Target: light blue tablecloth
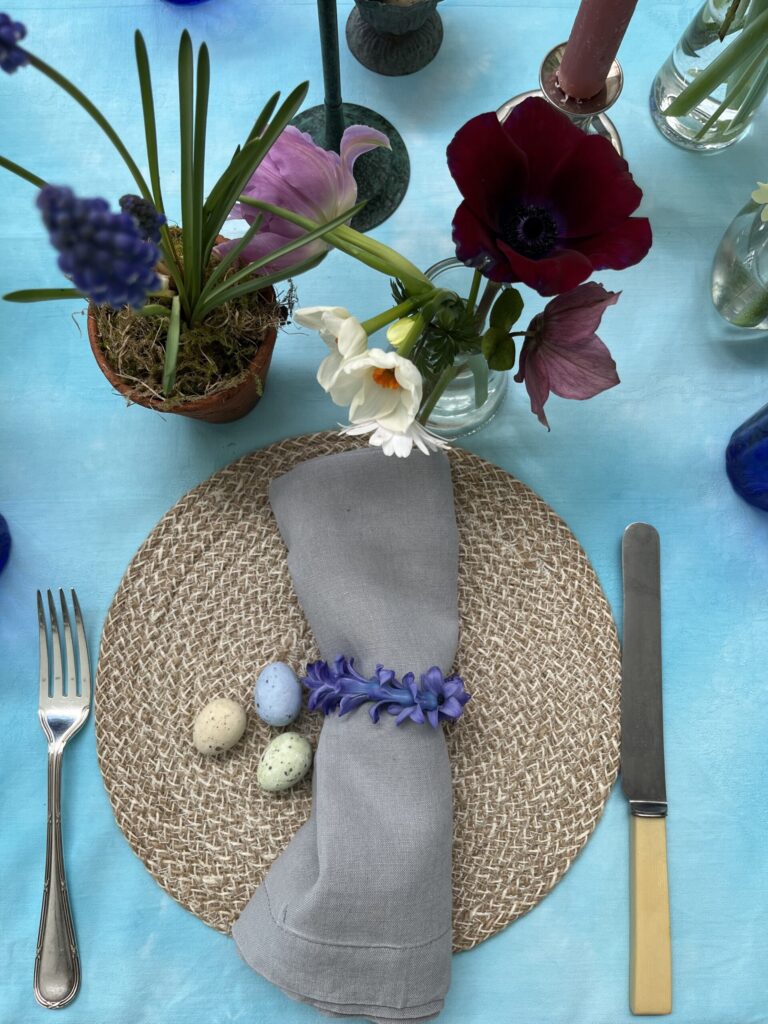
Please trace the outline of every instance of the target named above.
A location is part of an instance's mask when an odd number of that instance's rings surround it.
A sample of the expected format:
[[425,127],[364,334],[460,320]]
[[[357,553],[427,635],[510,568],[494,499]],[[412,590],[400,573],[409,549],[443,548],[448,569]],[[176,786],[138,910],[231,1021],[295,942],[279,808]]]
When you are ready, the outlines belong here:
[[[766,853],[768,603],[768,517],[739,502],[725,479],[721,457],[731,430],[767,399],[767,337],[729,331],[711,308],[707,289],[711,255],[727,223],[768,169],[765,110],[751,137],[716,158],[684,153],[663,141],[649,120],[646,99],[650,81],[692,12],[693,2],[642,0],[622,51],[627,87],[614,113],[656,234],[651,256],[634,270],[598,278],[624,292],[600,331],[617,358],[623,385],[588,403],[550,402],[551,435],[538,424],[517,386],[495,422],[465,445],[531,484],[568,522],[590,555],[620,619],[619,541],[623,527],[636,518],[654,522],[663,538],[666,721],[676,1021],[688,1024],[755,1024],[768,1021],[768,861]],[[251,417],[219,428],[126,407],[103,379],[90,354],[81,317],[63,304],[1,307],[0,508],[14,530],[13,558],[0,580],[0,637],[3,719],[0,725],[1,1023],[24,1024],[47,1019],[34,1002],[31,981],[44,860],[45,746],[36,718],[35,587],[76,585],[81,596],[94,652],[108,604],[134,551],[165,510],[187,490],[240,454],[286,436],[333,426],[338,413],[313,381],[323,344],[292,328],[280,337],[264,400]],[[206,1024],[224,1021],[309,1023],[317,1014],[289,1000],[242,964],[230,939],[211,931],[164,894],[131,851],[114,821],[96,764],[91,724],[66,757],[64,793],[66,859],[85,976],[80,996],[60,1017],[75,1024]],[[30,48],[83,84],[140,154],[142,146],[132,54],[132,29],[142,27],[152,56],[159,105],[166,193],[175,212],[175,50],[183,25],[211,46],[214,71],[210,134],[211,172],[231,152],[267,94],[310,76],[312,103],[323,95],[313,0],[215,0],[196,8],[173,7],[158,0],[17,0],[10,12],[28,24]],[[616,791],[596,832],[561,884],[532,913],[470,953],[457,956],[444,1024],[615,1024],[631,1020],[627,1008],[627,811]],[[567,34],[576,2],[449,1],[441,5],[446,41],[435,63],[417,76],[391,80],[366,72],[341,45],[345,96],[390,116],[408,143],[414,171],[405,203],[376,234],[425,266],[451,252],[449,222],[459,197],[443,162],[445,145],[464,120],[535,84],[540,57]],[[51,180],[115,199],[132,186],[117,157],[83,113],[32,69],[0,79],[1,150]],[[4,174],[0,226],[0,290],[60,284],[28,185]],[[344,303],[364,317],[384,307],[387,286],[376,274],[333,254],[299,285],[301,304]]]

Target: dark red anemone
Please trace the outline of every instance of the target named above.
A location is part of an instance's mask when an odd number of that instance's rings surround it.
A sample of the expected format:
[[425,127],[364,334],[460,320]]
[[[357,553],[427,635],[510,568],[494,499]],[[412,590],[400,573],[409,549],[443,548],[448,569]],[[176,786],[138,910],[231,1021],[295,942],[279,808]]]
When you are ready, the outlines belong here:
[[648,219],[631,217],[643,197],[625,162],[606,139],[585,133],[541,98],[529,98],[512,110],[503,125],[492,112],[476,116],[460,129],[447,149],[448,167],[464,198],[453,219],[453,234],[458,258],[497,282],[523,282],[544,296],[560,294],[586,281],[594,270],[626,268],[642,260],[651,246],[651,231]]

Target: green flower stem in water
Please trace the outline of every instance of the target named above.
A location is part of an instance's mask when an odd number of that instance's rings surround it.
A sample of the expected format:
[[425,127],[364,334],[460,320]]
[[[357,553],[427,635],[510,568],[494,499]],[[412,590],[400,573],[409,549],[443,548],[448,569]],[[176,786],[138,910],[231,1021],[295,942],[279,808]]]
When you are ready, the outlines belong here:
[[768,34],[768,10],[765,10],[744,27],[738,38],[731,42],[708,67],[700,71],[695,78],[680,94],[664,112],[667,117],[680,117],[685,115],[714,92],[721,84],[729,79],[736,69],[751,59],[758,52],[765,53]]
[[475,306],[481,282],[482,276],[479,270],[475,270],[474,272],[469,294],[466,305],[467,313],[471,315],[474,311]]
[[488,371],[489,369],[487,361],[482,354],[471,355],[468,361],[468,365],[473,375],[475,392],[475,404],[478,409],[484,405],[488,398]]
[[477,309],[476,319],[481,331],[489,314],[494,301],[501,288],[501,284],[493,281],[488,281]]
[[448,385],[460,372],[466,368],[467,363],[457,364],[454,363],[445,368],[440,375],[422,408],[417,418],[422,425],[426,424],[439,399],[442,395]]

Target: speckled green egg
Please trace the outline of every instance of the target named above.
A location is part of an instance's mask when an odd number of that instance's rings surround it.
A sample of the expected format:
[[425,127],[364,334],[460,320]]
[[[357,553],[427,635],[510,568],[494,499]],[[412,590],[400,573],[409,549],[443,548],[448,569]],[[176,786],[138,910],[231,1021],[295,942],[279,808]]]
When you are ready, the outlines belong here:
[[257,781],[261,788],[268,792],[281,792],[293,786],[306,776],[312,764],[312,748],[308,740],[296,732],[286,732],[279,735],[266,747],[260,761],[257,772]]

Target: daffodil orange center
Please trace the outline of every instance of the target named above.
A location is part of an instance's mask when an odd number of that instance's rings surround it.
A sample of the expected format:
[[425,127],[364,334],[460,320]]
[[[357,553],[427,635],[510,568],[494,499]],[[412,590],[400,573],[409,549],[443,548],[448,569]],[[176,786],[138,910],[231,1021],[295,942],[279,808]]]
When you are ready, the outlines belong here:
[[389,368],[375,368],[372,375],[374,382],[383,388],[390,389],[399,389],[400,386],[396,378],[395,371]]

